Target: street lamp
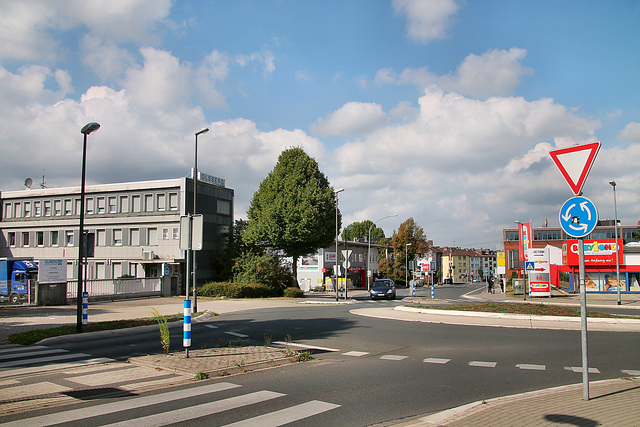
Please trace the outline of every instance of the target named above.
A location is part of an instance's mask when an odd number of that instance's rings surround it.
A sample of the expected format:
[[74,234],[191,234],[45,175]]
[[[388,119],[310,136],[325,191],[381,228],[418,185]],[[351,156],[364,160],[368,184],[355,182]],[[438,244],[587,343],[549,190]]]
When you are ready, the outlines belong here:
[[405,284],[408,288],[408,281],[407,283],[408,273],[408,246],[409,246],[413,245],[410,243],[406,243],[405,246]]
[[[210,130],[207,128],[203,128],[195,133],[195,150],[193,182],[193,215],[195,218],[196,212],[196,205],[197,189],[198,175],[197,168],[198,136],[205,133]],[[193,257],[193,297],[194,299],[193,312],[197,314],[197,289],[196,270],[197,264],[196,257],[196,253],[194,248],[192,248],[193,254],[192,259]],[[191,225],[191,229],[190,236],[193,232],[193,225]],[[190,224],[193,222],[190,220]]]
[[335,216],[336,220],[335,223],[336,228],[335,249],[335,266],[334,273],[335,281],[334,285],[336,293],[336,302],[339,299],[338,294],[338,262],[339,258],[338,253],[338,204],[339,197],[338,199],[338,193],[342,192],[346,189],[342,188],[334,191],[335,201]]
[[393,214],[379,219],[370,225],[368,232],[368,242],[367,263],[367,274],[368,290],[370,290],[371,283],[370,276],[372,279],[372,276],[370,268],[370,251],[371,243],[370,245],[372,227],[378,222],[384,219],[392,217],[396,217],[398,215],[395,213]]
[[81,176],[80,212],[78,244],[78,275],[77,292],[77,331],[78,333],[82,332],[82,297],[81,299],[83,279],[82,269],[84,226],[84,217],[85,205],[84,201],[85,195],[85,180],[86,158],[87,135],[99,129],[101,125],[95,122],[87,123],[81,130],[81,132],[84,136],[83,141],[83,152]]
[[518,224],[518,231],[520,250],[522,250],[523,252],[522,256],[524,261],[525,261],[525,267],[523,270],[523,277],[524,281],[523,288],[523,298],[525,302],[526,300],[527,277],[526,266],[526,262],[527,256],[525,252],[524,254],[524,251],[523,242],[521,241],[522,237],[520,231],[520,227],[524,224],[519,221],[516,220],[515,223]]
[[616,181],[610,181],[609,183],[613,188],[614,199],[615,221],[615,228],[616,250],[616,262],[617,284],[617,304],[621,306],[621,290],[620,273],[619,252],[620,248],[618,246],[618,218],[617,211],[616,188]]

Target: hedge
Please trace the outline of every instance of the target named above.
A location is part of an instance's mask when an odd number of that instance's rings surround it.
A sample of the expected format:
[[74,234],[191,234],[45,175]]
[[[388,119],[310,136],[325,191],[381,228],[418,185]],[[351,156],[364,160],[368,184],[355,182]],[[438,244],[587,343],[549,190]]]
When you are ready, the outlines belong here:
[[246,298],[263,298],[275,296],[270,288],[264,285],[255,283],[244,283],[222,282],[212,282],[198,287],[197,292],[199,296],[208,297]]
[[300,289],[296,287],[289,287],[284,289],[284,297],[289,298],[303,298],[304,296],[304,292]]

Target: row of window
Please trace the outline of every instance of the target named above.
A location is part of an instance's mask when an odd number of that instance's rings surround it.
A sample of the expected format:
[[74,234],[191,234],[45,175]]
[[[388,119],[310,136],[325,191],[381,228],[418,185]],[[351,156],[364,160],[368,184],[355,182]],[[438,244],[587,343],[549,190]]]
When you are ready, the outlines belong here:
[[[6,239],[8,247],[50,247],[71,246],[75,245],[74,241],[77,234],[77,230],[50,230],[47,235],[48,239],[45,243],[45,231],[40,231],[30,232],[26,231],[22,232],[7,232],[7,237]],[[95,242],[95,246],[123,246],[123,244],[130,246],[141,246],[141,232],[144,233],[145,241],[145,246],[156,246],[158,243],[158,228],[152,228],[140,229],[138,228],[132,228],[128,229],[97,229],[94,234]],[[163,228],[160,236],[162,240],[179,240],[179,227]],[[123,236],[127,237],[126,242],[124,242]],[[34,241],[30,240],[34,237]]]
[[[131,213],[161,211],[178,211],[178,193],[166,193],[153,194],[89,197],[85,199],[86,207],[85,214],[102,214]],[[80,199],[70,199],[51,200],[4,203],[4,219],[38,217],[80,215]]]
[[[560,229],[542,229],[538,230],[534,229],[534,241],[557,241],[573,239]],[[616,234],[615,227],[610,228],[597,228],[587,237],[590,239],[615,239]],[[618,234],[619,238],[623,238],[625,242],[631,241],[635,241],[633,234],[638,230],[631,228],[618,228]],[[519,241],[519,234],[517,230],[505,230],[505,237],[506,241]]]

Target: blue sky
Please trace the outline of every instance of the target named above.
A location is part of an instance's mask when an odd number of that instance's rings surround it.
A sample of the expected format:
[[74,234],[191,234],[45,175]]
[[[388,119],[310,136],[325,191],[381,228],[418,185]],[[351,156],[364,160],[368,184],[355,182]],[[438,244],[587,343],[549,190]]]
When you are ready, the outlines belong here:
[[[503,230],[517,220],[556,226],[559,207],[572,194],[548,156],[548,150],[599,140],[603,145],[583,192],[597,204],[601,218],[613,218],[613,196],[608,181],[617,180],[618,212],[624,224],[635,224],[640,218],[638,158],[640,153],[640,3],[632,1],[386,0],[314,1],[270,0],[198,1],[138,0],[115,2],[92,0],[11,0],[0,3],[0,122],[2,191],[21,189],[26,176],[38,183],[44,170],[49,187],[78,185],[80,170],[80,128],[89,121],[98,121],[103,127],[90,137],[87,179],[94,183],[167,178],[187,175],[193,161],[193,132],[207,125],[212,130],[199,138],[199,169],[224,178],[236,193],[235,216],[243,219],[252,195],[285,148],[300,145],[316,160],[335,188],[346,188],[339,201],[346,223],[398,214],[380,224],[389,234],[411,216],[437,244],[498,248]],[[31,153],[27,162],[14,161],[26,148]]]

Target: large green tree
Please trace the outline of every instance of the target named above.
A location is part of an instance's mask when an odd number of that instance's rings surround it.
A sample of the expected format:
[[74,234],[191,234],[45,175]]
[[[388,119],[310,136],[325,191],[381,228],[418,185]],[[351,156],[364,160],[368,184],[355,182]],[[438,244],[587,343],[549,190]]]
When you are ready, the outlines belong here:
[[394,232],[391,240],[393,245],[395,258],[394,269],[395,272],[394,277],[396,280],[404,282],[405,278],[405,261],[414,259],[416,254],[426,252],[427,246],[426,235],[422,227],[418,226],[415,222],[413,218],[409,218],[400,225],[398,230]]
[[369,230],[371,226],[371,238],[385,238],[384,231],[380,228],[379,228],[370,220],[366,220],[361,222],[354,222],[352,223],[344,229],[341,235],[342,240],[351,241],[358,238],[369,238]]
[[[286,149],[281,153],[274,168],[262,182],[254,194],[247,213],[249,220],[243,238],[247,244],[254,244],[279,250],[293,258],[293,274],[297,284],[297,260],[301,256],[313,253],[319,249],[330,246],[335,238],[336,222],[336,207],[334,191],[325,175],[320,171],[317,162],[305,153],[301,147]],[[338,211],[338,224],[342,221]]]

